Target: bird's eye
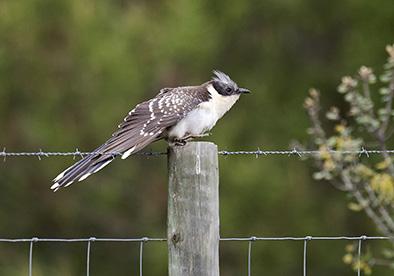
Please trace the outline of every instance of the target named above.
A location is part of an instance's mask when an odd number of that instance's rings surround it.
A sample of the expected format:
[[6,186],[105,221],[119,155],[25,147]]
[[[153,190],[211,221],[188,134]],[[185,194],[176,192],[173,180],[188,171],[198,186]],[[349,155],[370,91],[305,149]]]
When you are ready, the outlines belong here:
[[226,87],[226,92],[230,93],[232,90],[232,89],[228,87],[227,89]]

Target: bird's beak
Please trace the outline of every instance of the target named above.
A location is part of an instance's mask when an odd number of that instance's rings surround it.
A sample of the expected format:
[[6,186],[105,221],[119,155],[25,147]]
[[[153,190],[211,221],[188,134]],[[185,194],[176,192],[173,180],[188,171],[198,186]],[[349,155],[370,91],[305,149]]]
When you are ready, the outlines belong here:
[[239,94],[246,94],[250,93],[250,90],[249,90],[245,88],[239,88],[238,90]]

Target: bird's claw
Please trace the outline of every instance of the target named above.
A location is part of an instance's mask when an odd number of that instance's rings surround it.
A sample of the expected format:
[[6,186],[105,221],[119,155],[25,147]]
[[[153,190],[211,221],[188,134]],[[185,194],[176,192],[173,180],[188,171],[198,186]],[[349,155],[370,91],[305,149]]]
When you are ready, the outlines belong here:
[[185,146],[187,143],[188,142],[196,138],[200,138],[209,136],[212,134],[208,132],[209,133],[205,133],[198,135],[189,135],[182,138],[176,138],[171,141],[170,146]]
[[187,143],[187,139],[176,139],[178,140],[174,141],[175,146],[185,146]]
[[174,139],[170,144],[170,146],[183,146],[187,144],[187,140],[185,139]]

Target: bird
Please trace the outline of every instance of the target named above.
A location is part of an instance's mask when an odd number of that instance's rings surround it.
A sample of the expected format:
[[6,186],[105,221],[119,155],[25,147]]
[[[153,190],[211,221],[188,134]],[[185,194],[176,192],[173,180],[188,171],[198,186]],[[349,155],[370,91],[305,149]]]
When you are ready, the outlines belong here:
[[153,142],[164,139],[172,146],[182,146],[192,139],[207,136],[209,131],[214,127],[219,119],[235,104],[242,94],[251,93],[248,89],[239,87],[228,75],[220,71],[214,70],[212,79],[198,86],[184,86],[173,88],[164,88],[154,97],[135,106],[128,114],[118,128],[105,143],[59,174],[53,181],[52,190],[56,191],[63,187],[67,187],[76,182],[82,181],[91,175],[101,170],[115,159],[117,155],[121,155],[121,159],[125,159],[131,155],[138,152]]

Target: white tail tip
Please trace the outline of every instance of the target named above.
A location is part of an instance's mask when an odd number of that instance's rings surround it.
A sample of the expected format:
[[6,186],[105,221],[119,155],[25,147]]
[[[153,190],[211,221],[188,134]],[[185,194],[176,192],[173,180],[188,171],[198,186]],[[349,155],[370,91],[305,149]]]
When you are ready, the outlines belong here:
[[[82,181],[91,175],[93,173],[86,173],[86,174],[80,177],[78,181]],[[69,185],[72,183],[67,184]]]
[[125,159],[130,156],[133,152],[135,150],[136,146],[133,146],[133,147],[126,151],[121,157],[121,159]]
[[58,183],[55,183],[49,188],[56,191],[60,186]]

